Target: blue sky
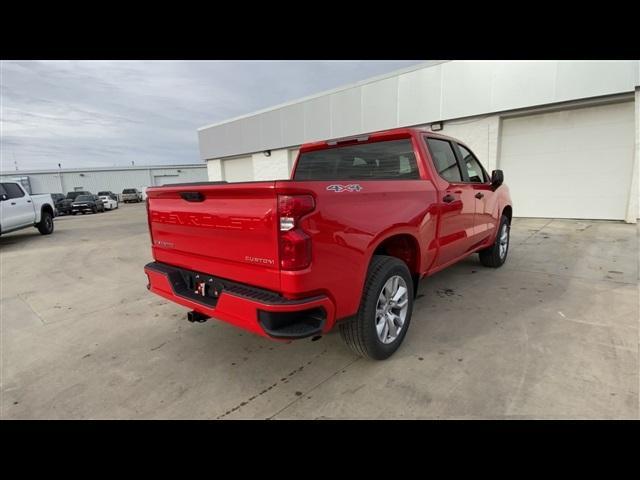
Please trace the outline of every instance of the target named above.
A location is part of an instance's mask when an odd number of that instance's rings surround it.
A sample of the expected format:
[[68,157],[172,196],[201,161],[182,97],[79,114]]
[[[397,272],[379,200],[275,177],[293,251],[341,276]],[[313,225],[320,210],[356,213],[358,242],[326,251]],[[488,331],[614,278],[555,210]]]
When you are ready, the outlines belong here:
[[57,168],[58,162],[65,168],[128,165],[133,161],[138,165],[192,163],[199,162],[196,128],[257,110],[420,63],[415,61],[3,61],[0,66],[0,124],[1,146],[0,170],[15,171],[15,161],[20,170]]

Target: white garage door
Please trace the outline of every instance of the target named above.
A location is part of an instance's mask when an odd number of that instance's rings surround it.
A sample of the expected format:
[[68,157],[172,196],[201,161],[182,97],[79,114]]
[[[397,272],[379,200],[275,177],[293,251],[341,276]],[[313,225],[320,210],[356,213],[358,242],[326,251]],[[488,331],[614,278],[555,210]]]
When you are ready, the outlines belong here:
[[514,204],[514,215],[522,217],[578,218],[591,219],[624,219],[627,205],[632,168],[634,144],[634,102],[615,104],[525,116],[503,120],[499,166],[504,171],[505,181],[509,186]]
[[251,156],[247,157],[242,157],[231,159],[223,160],[222,164],[224,180],[231,182],[237,182],[252,181],[254,178],[253,165],[253,161]]

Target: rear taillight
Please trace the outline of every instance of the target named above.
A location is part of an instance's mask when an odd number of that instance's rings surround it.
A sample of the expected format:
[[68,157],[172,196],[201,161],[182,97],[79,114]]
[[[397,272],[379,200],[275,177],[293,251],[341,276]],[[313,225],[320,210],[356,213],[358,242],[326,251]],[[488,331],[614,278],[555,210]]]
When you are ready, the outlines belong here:
[[311,239],[299,226],[300,219],[315,209],[315,203],[314,198],[310,195],[278,195],[278,202],[280,267],[285,270],[298,270],[303,269],[309,266],[311,262]]
[[147,197],[146,200],[146,210],[147,214],[148,226],[151,243],[153,247],[154,243],[151,225],[151,218],[149,202],[149,197]]

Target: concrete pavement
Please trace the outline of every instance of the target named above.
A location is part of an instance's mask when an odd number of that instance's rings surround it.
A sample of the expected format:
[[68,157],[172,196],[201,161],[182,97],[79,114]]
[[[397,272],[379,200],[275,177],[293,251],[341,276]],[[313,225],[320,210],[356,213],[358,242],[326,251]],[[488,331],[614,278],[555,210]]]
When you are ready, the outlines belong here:
[[617,222],[534,219],[515,219],[512,231],[512,243],[507,264],[498,270],[483,268],[474,256],[422,282],[410,329],[401,349],[385,363],[360,360],[344,346],[337,332],[314,342],[276,343],[241,331],[216,320],[194,325],[185,321],[186,310],[147,292],[142,266],[151,259],[144,205],[124,205],[118,210],[102,214],[57,218],[55,234],[46,237],[31,229],[0,237],[1,359],[0,418],[38,418],[259,418],[639,418],[639,368],[638,227]]

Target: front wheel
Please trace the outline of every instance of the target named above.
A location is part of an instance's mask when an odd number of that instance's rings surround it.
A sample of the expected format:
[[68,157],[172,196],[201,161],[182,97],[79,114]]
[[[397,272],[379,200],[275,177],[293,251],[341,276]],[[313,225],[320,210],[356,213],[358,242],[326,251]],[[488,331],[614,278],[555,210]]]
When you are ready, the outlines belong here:
[[42,212],[42,215],[40,223],[38,223],[37,227],[39,231],[42,235],[46,235],[51,234],[54,230],[54,226],[53,217],[50,212]]
[[410,323],[413,305],[413,280],[406,264],[395,257],[378,255],[373,257],[369,268],[360,307],[356,316],[340,324],[340,332],[343,339],[356,354],[372,359],[381,360],[388,358],[398,349],[406,334]]
[[507,256],[509,247],[510,235],[510,223],[507,216],[502,215],[499,227],[494,243],[489,247],[483,250],[479,251],[479,256],[481,264],[487,267],[496,268],[500,267],[505,263]]

